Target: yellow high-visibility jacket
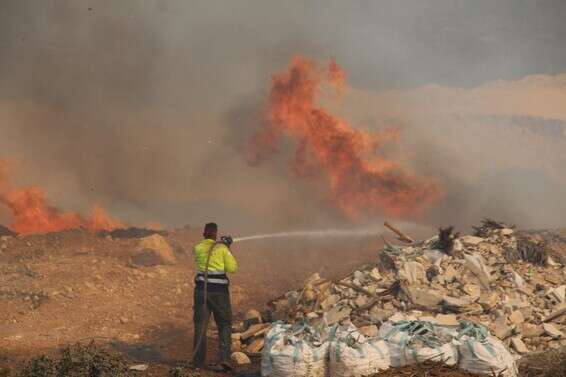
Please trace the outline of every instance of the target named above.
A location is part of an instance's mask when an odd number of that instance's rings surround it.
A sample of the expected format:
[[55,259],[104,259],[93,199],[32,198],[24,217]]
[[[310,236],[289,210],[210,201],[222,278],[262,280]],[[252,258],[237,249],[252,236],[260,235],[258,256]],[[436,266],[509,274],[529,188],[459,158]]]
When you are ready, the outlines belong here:
[[196,244],[193,249],[193,255],[197,272],[204,272],[206,268],[206,262],[208,253],[212,246],[211,254],[208,266],[209,273],[233,273],[237,271],[238,265],[236,260],[226,245],[219,243],[215,245],[215,241],[211,239],[204,239]]

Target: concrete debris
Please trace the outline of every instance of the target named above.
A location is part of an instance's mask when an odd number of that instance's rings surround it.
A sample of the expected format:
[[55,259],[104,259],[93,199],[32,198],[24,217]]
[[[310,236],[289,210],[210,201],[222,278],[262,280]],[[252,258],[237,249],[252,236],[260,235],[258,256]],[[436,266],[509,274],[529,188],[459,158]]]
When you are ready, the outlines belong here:
[[470,235],[468,235],[460,238],[461,241],[464,245],[469,246],[476,246],[482,242],[486,241],[483,238]]
[[558,318],[566,314],[566,303],[563,303],[556,307],[543,321],[543,322],[547,322]]
[[327,325],[331,325],[339,322],[349,317],[351,310],[350,308],[342,307],[338,306],[334,306],[334,307],[324,314],[323,318]]
[[561,331],[557,329],[557,327],[552,324],[548,323],[544,323],[542,326],[544,330],[545,333],[554,339],[560,339],[564,337],[564,335]]
[[519,336],[516,336],[511,338],[511,344],[514,350],[520,355],[521,355],[525,354],[529,352],[529,350],[525,344]]
[[509,321],[513,324],[517,325],[522,324],[525,320],[523,315],[521,311],[519,310],[515,310],[517,311],[513,311],[509,317]]
[[263,338],[256,338],[258,339],[254,339],[254,341],[246,347],[246,352],[249,354],[256,354],[260,352],[263,348],[265,342]]
[[146,371],[148,369],[149,365],[147,364],[135,364],[137,365],[133,365],[128,368],[129,370],[142,371]]
[[456,315],[450,314],[438,314],[434,319],[433,323],[436,323],[443,326],[458,326],[459,323],[457,319]]
[[262,318],[261,314],[258,310],[252,309],[250,309],[245,313],[244,320],[251,324],[258,324],[262,322]]
[[401,263],[399,267],[397,267],[398,275],[399,280],[404,281],[411,285],[416,284],[420,284],[426,281],[427,277],[423,265],[415,261],[409,261],[407,262]]
[[490,273],[481,255],[477,254],[465,254],[464,257],[465,262],[464,264],[470,271],[476,275],[482,285],[486,289],[490,289],[490,285],[491,277]]
[[425,289],[414,286],[408,286],[405,290],[412,304],[419,307],[430,308],[436,308],[442,303],[444,298],[440,292],[430,289]]
[[[422,320],[446,326],[458,326],[458,320],[467,320],[482,324],[489,328],[518,355],[560,346],[566,332],[566,267],[558,262],[552,265],[538,263],[538,259],[517,252],[517,240],[535,238],[530,233],[516,230],[510,225],[487,219],[474,229],[476,234],[459,236],[457,232],[450,231],[451,255],[440,249],[438,235],[424,241],[405,242],[401,245],[386,244],[379,252],[374,264],[361,266],[350,275],[336,281],[328,280],[318,274],[311,275],[302,286],[271,301],[263,318],[270,321],[305,322],[312,326],[353,323],[365,336],[372,337],[385,321]],[[254,354],[261,345],[260,339],[265,335],[265,328],[252,325],[237,338],[244,353]],[[556,256],[555,261],[562,261]]]
[[566,285],[561,285],[561,286],[549,290],[547,294],[547,298],[551,300],[552,300],[558,304],[566,301]]
[[369,326],[364,326],[359,328],[358,331],[363,335],[369,337],[376,337],[378,333],[378,327],[375,325],[367,325]]

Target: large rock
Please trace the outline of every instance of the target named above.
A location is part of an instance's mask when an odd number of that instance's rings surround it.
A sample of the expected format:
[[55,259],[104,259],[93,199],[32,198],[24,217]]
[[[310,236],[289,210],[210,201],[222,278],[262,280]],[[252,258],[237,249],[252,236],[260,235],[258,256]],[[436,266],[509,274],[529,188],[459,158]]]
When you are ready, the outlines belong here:
[[460,238],[460,240],[466,245],[475,246],[482,242],[483,242],[486,240],[483,238],[470,235],[467,235]]
[[174,264],[176,260],[173,250],[167,241],[159,234],[154,234],[154,235],[140,239],[136,249],[131,258],[133,264],[146,266],[150,266],[164,264]]
[[465,262],[464,264],[480,281],[484,289],[490,289],[491,275],[489,270],[481,255],[477,254],[465,254],[464,257]]
[[405,290],[411,301],[414,305],[425,308],[430,309],[436,309],[443,300],[443,295],[435,290],[430,289],[426,289],[413,286],[408,286]]
[[249,322],[251,324],[257,324],[262,323],[262,316],[260,312],[258,310],[254,309],[250,309],[246,311],[244,318],[244,320]]
[[559,339],[564,337],[564,335],[557,327],[552,324],[548,323],[543,323],[543,329],[546,334],[555,339]]
[[244,365],[251,364],[251,361],[247,355],[242,352],[234,352],[233,354],[232,352],[231,358],[232,362],[237,365]]
[[416,284],[420,284],[426,282],[426,273],[424,267],[419,263],[415,261],[409,261],[401,264],[398,268],[398,274],[399,280],[404,281],[411,285]]
[[350,313],[351,313],[351,309],[346,307],[342,307],[337,305],[328,311],[329,312],[324,313],[323,318],[324,320],[327,325],[331,325],[339,322],[349,317]]

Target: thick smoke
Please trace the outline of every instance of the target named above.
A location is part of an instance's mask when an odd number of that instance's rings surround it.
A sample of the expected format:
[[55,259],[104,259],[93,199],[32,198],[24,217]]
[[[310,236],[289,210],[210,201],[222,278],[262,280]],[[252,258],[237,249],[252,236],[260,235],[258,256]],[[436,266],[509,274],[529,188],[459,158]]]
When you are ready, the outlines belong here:
[[[0,14],[0,158],[17,161],[12,178],[22,184],[36,184],[44,188],[53,205],[87,214],[92,203],[100,203],[115,217],[134,223],[160,222],[165,225],[196,224],[212,219],[242,232],[256,226],[268,229],[310,227],[348,222],[315,189],[286,175],[284,160],[256,168],[248,167],[238,149],[260,122],[272,74],[285,68],[296,52],[322,61],[332,56],[348,73],[354,96],[335,106],[355,124],[366,127],[401,126],[405,150],[391,150],[418,171],[441,178],[449,189],[447,201],[421,221],[471,223],[484,215],[503,216],[519,223],[560,225],[562,218],[553,211],[565,203],[559,194],[565,178],[554,168],[564,162],[562,124],[566,119],[550,102],[563,100],[562,89],[540,91],[536,84],[517,88],[517,83],[492,83],[470,90],[444,87],[472,88],[500,79],[517,80],[530,74],[552,74],[565,70],[566,51],[562,48],[566,5],[562,1],[525,2],[518,8],[516,1],[377,1],[356,5],[340,1],[303,3],[252,1],[234,3],[209,1],[79,2],[73,1],[43,2],[21,0],[2,2]],[[499,105],[510,92],[541,100]],[[442,85],[435,89],[410,89],[430,82]],[[427,103],[429,94],[439,93],[434,103]],[[560,83],[562,78],[548,76],[545,81]],[[550,136],[538,129],[554,129]],[[7,215],[0,207],[0,223]],[[546,111],[528,110],[537,106]]]

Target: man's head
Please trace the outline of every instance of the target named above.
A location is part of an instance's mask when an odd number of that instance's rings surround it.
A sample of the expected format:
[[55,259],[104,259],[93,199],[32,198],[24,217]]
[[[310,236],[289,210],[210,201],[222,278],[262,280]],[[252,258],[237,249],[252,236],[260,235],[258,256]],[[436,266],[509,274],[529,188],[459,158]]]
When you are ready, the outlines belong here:
[[217,238],[218,231],[218,227],[216,223],[206,223],[204,229],[203,234],[204,238],[216,240]]

